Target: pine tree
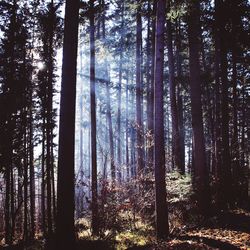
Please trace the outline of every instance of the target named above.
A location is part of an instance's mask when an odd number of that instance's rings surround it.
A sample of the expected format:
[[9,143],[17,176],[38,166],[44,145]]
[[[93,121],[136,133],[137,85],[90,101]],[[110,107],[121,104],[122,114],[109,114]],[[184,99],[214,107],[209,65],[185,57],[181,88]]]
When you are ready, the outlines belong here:
[[56,233],[56,249],[75,249],[74,217],[74,147],[75,139],[74,141],[75,127],[75,109],[76,87],[76,70],[77,58],[78,36],[79,3],[78,0],[71,1],[67,0],[65,10],[65,24],[64,29],[63,52],[62,79],[60,112],[59,135],[59,145],[58,168],[57,204]]

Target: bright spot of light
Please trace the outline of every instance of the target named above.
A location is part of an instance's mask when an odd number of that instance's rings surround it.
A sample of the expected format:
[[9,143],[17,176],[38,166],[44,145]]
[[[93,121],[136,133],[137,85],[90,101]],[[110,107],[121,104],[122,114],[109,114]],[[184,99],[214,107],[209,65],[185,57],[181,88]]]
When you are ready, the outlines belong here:
[[39,70],[43,70],[45,67],[44,63],[42,62],[38,62],[37,66]]

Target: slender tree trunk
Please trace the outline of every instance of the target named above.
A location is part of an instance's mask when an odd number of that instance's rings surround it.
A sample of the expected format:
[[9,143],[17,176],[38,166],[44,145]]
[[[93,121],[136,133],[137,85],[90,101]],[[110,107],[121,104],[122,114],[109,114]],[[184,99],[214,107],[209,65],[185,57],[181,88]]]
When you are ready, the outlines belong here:
[[216,192],[216,202],[219,208],[222,201],[222,200],[220,196],[222,195],[221,186],[221,167],[222,163],[221,154],[221,98],[220,94],[221,90],[220,81],[220,53],[219,32],[220,34],[219,27],[219,19],[218,14],[219,16],[218,7],[218,1],[215,1],[215,28],[214,33],[215,39],[214,37],[215,49],[215,130],[214,135],[215,133],[215,165],[216,187],[217,185]]
[[[107,116],[109,131],[109,135],[110,149],[111,167],[111,175],[113,183],[115,182],[116,174],[115,164],[114,159],[114,149],[113,132],[112,120],[111,113],[110,95],[109,83],[110,85],[110,80],[109,78],[106,82],[106,86],[107,104]],[[110,75],[108,74],[110,73],[106,72],[107,75]]]
[[123,45],[124,27],[123,29],[124,23],[124,2],[122,2],[122,7],[121,5],[122,10],[121,17],[121,36],[119,58],[119,72],[118,91],[118,104],[117,123],[117,135],[118,133],[117,142],[117,156],[118,176],[118,180],[120,184],[121,182],[121,177],[122,179],[121,172],[121,168],[122,160],[121,162],[122,157],[121,142],[121,102],[122,84],[122,80],[123,66],[122,68],[123,62]]
[[165,167],[164,132],[164,124],[163,91],[163,79],[164,57],[164,30],[165,18],[166,4],[165,0],[159,0],[157,4],[156,36],[156,43],[155,66],[155,78],[154,111],[154,136],[155,140],[154,163],[155,172],[156,204],[156,225],[157,237],[160,239],[166,239],[169,234],[168,215],[168,211],[166,199]]
[[237,32],[236,28],[236,24],[237,8],[237,2],[234,1],[232,4],[233,11],[232,22],[232,31],[231,35],[232,39],[232,73],[233,95],[233,132],[231,144],[232,152],[232,170],[234,185],[234,199],[239,202],[242,202],[243,197],[242,197],[238,194],[241,193],[239,184],[241,181],[242,176],[244,176],[244,173],[242,173],[241,168],[239,163],[240,155],[239,149],[238,130],[238,99],[237,82],[238,78],[237,63],[237,47],[236,32]]
[[56,249],[64,250],[75,249],[74,215],[74,154],[75,132],[75,111],[76,89],[76,73],[78,38],[79,1],[80,0],[66,0],[63,51],[62,78],[60,110],[59,133],[59,143],[58,166],[58,172],[57,201],[56,238]]
[[193,138],[194,160],[194,174],[198,204],[200,211],[203,215],[207,215],[208,213],[210,199],[209,195],[204,196],[204,193],[209,194],[208,176],[208,172],[206,164],[205,147],[204,135],[202,114],[201,91],[201,79],[200,75],[199,52],[199,39],[200,5],[198,0],[193,0],[191,7],[191,11],[188,22],[188,29],[190,65],[190,76],[191,98],[191,110],[192,118]]
[[127,182],[128,182],[130,178],[129,177],[130,170],[129,165],[129,134],[128,129],[129,131],[128,124],[128,108],[129,102],[128,104],[129,95],[128,91],[129,79],[127,75],[126,90],[126,119],[125,117],[126,121],[125,127],[126,131],[126,168],[127,172],[126,176]]
[[231,202],[232,187],[231,185],[232,181],[231,172],[231,161],[229,147],[229,114],[228,93],[229,95],[228,88],[228,73],[227,50],[226,33],[225,28],[226,22],[224,14],[226,5],[224,4],[222,0],[216,0],[216,6],[218,13],[218,21],[220,36],[219,35],[220,51],[220,64],[221,86],[221,129],[222,133],[221,135],[222,139],[221,150],[222,155],[221,174],[221,183],[222,187],[221,191],[222,193],[221,198],[223,199],[222,204],[223,207],[227,207]]
[[151,4],[149,0],[148,3],[148,13],[147,36],[147,62],[146,66],[147,76],[147,130],[148,134],[147,141],[147,171],[152,173],[153,169],[153,111],[154,89],[154,67],[155,61],[154,63],[155,55],[155,29],[156,23],[155,19],[156,13],[156,1],[154,1],[153,6],[153,11],[150,6]]
[[183,115],[184,111],[183,106],[183,98],[181,93],[182,83],[183,74],[182,69],[182,65],[181,46],[180,25],[179,20],[176,26],[177,37],[176,40],[176,54],[177,74],[178,83],[177,92],[177,98],[178,116],[179,126],[180,146],[180,163],[182,167],[182,171],[185,172],[185,136],[184,119]]
[[51,238],[52,234],[52,219],[51,202],[51,180],[51,157],[50,152],[51,154],[50,147],[51,140],[50,139],[51,134],[50,127],[48,119],[47,118],[46,139],[46,180],[47,202],[47,227],[48,231],[47,232],[47,236],[48,240]]
[[185,170],[184,166],[182,166],[181,157],[181,150],[179,128],[178,114],[178,110],[176,100],[176,95],[175,76],[174,59],[172,41],[172,36],[171,21],[167,20],[167,41],[168,55],[169,77],[169,85],[170,97],[172,125],[172,134],[173,148],[174,164],[178,171],[182,174],[184,174]]
[[45,140],[46,142],[45,133],[45,118],[43,114],[42,134],[42,153],[41,158],[42,156],[41,163],[41,204],[42,228],[43,235],[45,238],[46,234],[46,229],[47,231],[46,223],[45,206]]
[[[84,99],[83,94],[80,98],[80,181],[83,182],[84,174],[84,169],[83,152],[83,128],[82,124],[83,118],[83,97]],[[81,185],[80,190],[81,188],[80,195],[80,203],[79,212],[78,216],[81,216],[82,213],[84,208],[84,189]],[[81,93],[83,93],[82,90],[81,88]],[[81,68],[82,70],[82,66],[81,64]]]
[[142,93],[142,87],[141,68],[142,56],[141,52],[142,42],[142,28],[141,13],[141,9],[140,4],[138,4],[136,18],[136,71],[136,125],[137,137],[136,141],[137,145],[137,170],[139,175],[141,175],[143,170],[144,170],[143,147],[142,115],[142,102],[141,104],[142,97],[141,99]]
[[6,185],[5,194],[5,243],[9,245],[10,244],[12,244],[11,233],[10,214],[10,167],[9,165],[6,169],[5,176],[5,187]]
[[52,131],[51,142],[51,180],[52,196],[52,209],[53,207],[52,214],[53,218],[52,223],[52,227],[54,231],[55,226],[56,214],[56,195],[55,180],[54,165],[54,161],[53,144],[53,133]]
[[180,92],[181,92],[180,87],[179,85],[178,87],[177,95],[178,97],[177,103],[178,109],[178,113],[179,127],[180,145],[180,162],[182,169],[182,173],[185,173],[185,136],[184,119],[183,115],[184,111],[183,104],[183,99]]
[[11,195],[10,200],[11,204],[10,208],[11,208],[10,212],[11,216],[11,237],[12,239],[15,238],[15,216],[16,218],[15,211],[15,179],[14,170],[12,166],[11,170],[11,174],[10,172],[11,178],[11,187],[10,185]]
[[24,161],[23,165],[24,173],[23,171],[24,181],[23,183],[24,187],[24,215],[23,232],[23,240],[25,243],[26,244],[28,240],[28,162],[27,141],[27,132],[25,129],[24,140],[24,148],[25,146]]
[[[31,240],[33,240],[35,236],[35,184],[34,169],[34,165],[33,160],[34,162],[33,143],[33,122],[32,109],[32,105],[29,110],[30,121],[29,122],[29,156],[30,178],[30,211],[31,229],[31,235],[30,233]],[[32,101],[32,93],[31,91],[30,101]]]
[[23,194],[23,187],[21,179],[22,179],[22,165],[20,159],[19,160],[19,166],[17,172],[18,170],[18,179],[17,183],[18,187],[17,194],[18,192],[17,203],[18,207],[20,207],[20,210],[17,216],[16,220],[17,228],[17,233],[18,231],[19,235],[22,235],[22,229],[23,219],[22,212]]
[[91,116],[91,151],[92,173],[92,229],[93,235],[98,235],[99,228],[98,213],[98,205],[97,201],[98,197],[97,182],[97,149],[96,142],[97,144],[96,135],[96,96],[95,73],[95,34],[94,11],[94,0],[91,0],[90,4],[91,4],[90,8],[91,12],[90,19],[90,94]]
[[[136,170],[136,156],[135,158],[136,152],[136,128],[134,123],[132,121],[131,123],[131,136],[130,134],[131,140],[131,171],[131,176],[132,178],[136,178],[137,173]],[[134,89],[131,89],[131,101],[132,106],[131,108],[133,114],[135,111],[135,98]],[[133,116],[132,120],[134,118]]]
[[[107,118],[108,126],[109,138],[110,148],[111,174],[112,182],[115,183],[116,177],[115,154],[114,156],[114,143],[113,128],[111,112],[110,89],[110,83],[111,85],[110,78],[109,65],[106,59],[104,63],[105,70],[105,74],[106,78],[105,80],[107,100],[106,99],[107,105]],[[103,14],[102,20],[102,24],[103,42],[106,43],[106,36],[105,15],[105,11]],[[118,89],[118,111],[118,115],[121,111],[121,107],[119,105],[121,105],[120,101],[121,101],[119,98],[121,98],[121,89]],[[121,79],[122,65],[120,65],[119,72],[119,87],[121,87]],[[104,9],[105,4],[105,0],[102,0],[102,5]],[[120,64],[122,60],[122,54],[120,54]],[[120,123],[120,119],[118,116],[118,124]],[[120,135],[117,136],[120,137]],[[118,140],[120,140],[119,137]],[[119,141],[118,144],[120,143]]]
[[150,110],[152,103],[150,103],[150,93],[151,89],[150,80],[150,71],[151,47],[151,37],[152,35],[150,27],[151,27],[151,4],[149,0],[148,0],[147,5],[147,30],[146,49],[146,61],[145,65],[146,69],[146,85],[147,97],[146,95],[147,107],[146,111],[147,119],[147,131],[146,135],[147,135],[145,139],[146,139],[146,157],[147,161],[146,166],[146,171],[147,173],[151,172],[152,168],[152,163],[149,158],[148,155],[149,148],[150,148],[152,143],[152,139],[150,135],[151,131],[150,132],[149,128]]
[[54,18],[55,13],[54,12],[54,5],[52,0],[49,13],[49,18],[51,25],[49,28],[49,33],[48,56],[48,76],[47,97],[47,101],[48,107],[47,105],[46,128],[46,140],[47,144],[46,151],[46,170],[47,204],[47,212],[48,232],[48,236],[47,234],[48,240],[52,235],[53,230],[52,211],[52,175],[51,177],[53,166],[53,160],[51,154],[53,150],[53,120],[52,116],[53,108],[53,73],[54,69],[53,64],[53,37],[54,39],[53,23],[55,23]]

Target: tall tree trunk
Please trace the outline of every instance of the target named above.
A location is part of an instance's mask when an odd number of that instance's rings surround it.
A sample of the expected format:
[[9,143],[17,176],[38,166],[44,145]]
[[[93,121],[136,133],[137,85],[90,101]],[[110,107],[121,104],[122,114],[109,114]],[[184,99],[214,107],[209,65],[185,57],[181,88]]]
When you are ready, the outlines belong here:
[[[107,116],[109,131],[109,137],[110,149],[111,171],[111,175],[112,181],[114,184],[116,176],[116,171],[114,157],[114,149],[113,132],[112,120],[111,113],[110,95],[110,86],[109,88],[110,82],[110,78],[108,78],[106,82],[106,86],[107,104]],[[110,76],[109,75],[109,74],[106,70],[106,75]]]
[[45,238],[46,234],[46,223],[45,206],[45,144],[46,140],[45,135],[45,117],[46,116],[42,115],[43,119],[42,130],[42,143],[41,168],[41,215],[42,229],[43,235]]
[[225,30],[226,18],[224,14],[226,10],[227,5],[221,0],[216,0],[216,6],[218,13],[217,17],[218,19],[219,31],[220,37],[219,35],[220,51],[220,64],[221,86],[221,118],[222,144],[221,150],[222,154],[221,175],[221,193],[222,205],[225,209],[231,202],[232,187],[231,186],[232,181],[231,178],[231,161],[229,147],[229,114],[228,93],[229,95],[228,88],[228,73],[227,50],[227,45],[226,36],[227,34]]
[[128,124],[128,110],[129,100],[128,102],[129,98],[129,90],[128,92],[129,84],[129,79],[127,75],[126,84],[126,118],[125,116],[126,122],[125,126],[126,134],[126,168],[127,172],[126,177],[128,183],[129,179],[129,175],[130,171],[129,164],[129,133],[128,129],[129,131]]
[[55,227],[56,211],[56,194],[55,179],[54,164],[54,160],[53,143],[53,133],[52,131],[51,142],[51,180],[52,196],[52,207],[53,209],[52,214],[53,218],[52,223],[53,231]]
[[[29,119],[30,117],[29,126],[29,164],[30,170],[30,183],[29,181],[30,187],[30,213],[31,227],[31,231],[30,235],[32,241],[33,240],[35,236],[35,182],[34,169],[34,165],[33,160],[34,162],[33,143],[33,124],[32,107],[32,103],[29,109]],[[30,90],[30,101],[32,102],[32,93]]]
[[[130,124],[131,130],[130,129],[131,145],[131,172],[130,170],[132,179],[133,178],[136,178],[137,173],[136,170],[136,124],[131,121],[131,126]],[[131,102],[132,106],[131,108],[133,115],[135,112],[135,93],[134,89],[135,88],[131,89]],[[133,116],[132,120],[134,118]]]
[[[114,156],[114,143],[113,128],[111,112],[110,89],[110,83],[111,85],[110,78],[109,65],[106,59],[104,63],[105,71],[105,77],[106,75],[105,83],[106,87],[106,91],[107,113],[108,130],[109,136],[110,152],[111,170],[111,174],[112,182],[115,183],[116,177],[115,154]],[[102,27],[103,39],[104,45],[106,42],[106,27],[105,22],[106,18],[105,15],[105,11],[104,11],[102,19]],[[119,72],[119,87],[121,87],[121,77],[122,67],[120,64]],[[118,100],[118,114],[122,111],[120,109],[121,107],[119,105],[121,105],[120,101]],[[121,96],[121,89],[118,89],[118,99],[122,97]],[[105,1],[103,0],[102,0],[102,6],[104,9],[105,5]],[[120,62],[121,64],[122,58],[122,54],[120,54]],[[120,122],[120,118],[118,118],[118,125]],[[118,137],[120,137],[119,134]],[[119,141],[118,144],[120,143]]]
[[169,85],[170,97],[172,125],[172,135],[174,163],[175,166],[180,173],[183,174],[185,173],[185,166],[182,165],[181,158],[181,151],[179,127],[178,114],[178,110],[176,100],[176,91],[175,78],[174,57],[173,53],[172,36],[171,22],[169,19],[167,22],[167,43],[168,55],[169,77]]
[[234,198],[236,201],[241,202],[244,198],[239,195],[241,192],[239,183],[241,182],[240,178],[245,175],[242,173],[241,168],[239,163],[240,155],[239,149],[238,130],[238,99],[237,82],[238,78],[237,63],[237,47],[238,49],[236,37],[237,32],[236,28],[237,18],[237,2],[233,0],[232,5],[232,9],[233,13],[232,18],[232,30],[231,34],[232,40],[232,70],[233,98],[233,132],[231,144],[232,152],[232,170],[234,185]]
[[199,47],[200,43],[199,38],[200,5],[198,0],[194,0],[191,5],[191,11],[190,15],[188,19],[188,27],[189,49],[190,84],[191,90],[191,112],[192,118],[193,138],[194,160],[194,182],[196,186],[196,189],[198,204],[200,211],[203,215],[207,215],[208,213],[210,199],[209,195],[203,195],[205,194],[209,194],[208,173],[206,165],[205,146],[202,113],[201,90],[200,63],[199,65]]
[[9,245],[10,244],[12,244],[11,233],[10,215],[10,166],[8,166],[7,168],[6,166],[5,177],[5,187],[6,185],[5,194],[5,229],[5,243]]
[[[154,95],[154,70],[155,60],[154,62],[155,56],[155,30],[156,22],[155,18],[156,14],[156,1],[153,2],[153,9],[151,10],[150,4],[151,4],[149,0],[148,3],[148,13],[147,38],[147,93],[147,129],[148,133],[147,144],[147,163],[148,171],[151,172],[153,171],[153,155],[154,151],[153,142],[153,115]],[[152,29],[149,28],[152,27]]]
[[222,195],[221,188],[221,167],[222,163],[221,154],[221,98],[220,94],[221,90],[220,81],[220,46],[219,37],[220,33],[219,26],[219,20],[218,1],[215,1],[215,28],[214,32],[215,54],[215,87],[215,129],[214,133],[215,141],[215,166],[216,188],[216,202],[219,209],[221,206],[222,199],[220,196]]
[[74,154],[75,132],[75,111],[76,89],[76,70],[77,58],[78,36],[79,3],[79,0],[66,0],[63,51],[62,77],[60,110],[59,133],[58,171],[57,202],[56,234],[56,249],[66,250],[71,249],[75,249],[74,214]]
[[182,83],[183,74],[182,69],[182,65],[181,46],[180,25],[179,21],[177,21],[176,30],[177,34],[176,43],[176,51],[177,77],[178,81],[177,92],[177,98],[178,118],[179,128],[180,144],[180,163],[182,167],[182,171],[185,172],[185,135],[184,122],[183,111],[184,113],[183,106],[183,98],[181,93]]
[[118,104],[117,123],[117,153],[118,179],[119,183],[121,183],[121,177],[122,179],[121,172],[121,168],[122,160],[121,162],[122,157],[121,142],[121,101],[122,79],[123,67],[122,69],[123,61],[123,50],[124,22],[124,2],[122,2],[122,7],[121,5],[122,10],[121,15],[121,27],[120,36],[121,41],[120,42],[119,61],[119,71],[118,90]]
[[50,123],[47,117],[46,135],[46,182],[47,204],[47,235],[48,241],[52,235],[52,220],[51,201],[51,178],[51,157],[50,152],[51,154],[50,145],[51,141],[50,138],[51,134],[50,127]]
[[168,211],[166,199],[165,167],[164,132],[164,124],[163,91],[163,79],[164,57],[164,30],[165,18],[166,4],[165,0],[159,0],[157,4],[156,36],[156,43],[155,66],[155,79],[154,112],[154,141],[155,145],[154,154],[155,181],[156,195],[156,225],[157,237],[160,239],[166,239],[169,234],[168,215]]
[[[84,167],[83,150],[83,128],[82,124],[83,118],[83,108],[84,110],[83,103],[83,95],[81,95],[80,98],[80,153],[79,151],[80,155],[80,181],[83,182],[84,176]],[[78,216],[81,216],[82,213],[84,208],[84,188],[82,187],[80,187],[81,191],[80,192],[80,203]],[[81,93],[83,93],[82,90],[81,88]],[[82,70],[82,66],[81,64],[81,68]]]
[[91,0],[90,5],[90,9],[91,13],[90,18],[90,95],[91,117],[91,152],[92,174],[92,229],[93,235],[98,235],[99,228],[98,213],[98,205],[97,201],[98,197],[97,182],[97,153],[96,126],[96,96],[95,73],[95,37],[94,8],[94,0]]
[[[27,137],[27,132],[25,128],[24,141],[24,151],[25,151],[24,155],[24,159],[23,166],[24,170],[23,174],[24,178],[23,184],[24,188],[24,215],[23,232],[23,240],[25,243],[25,245],[28,241],[28,158],[27,160],[28,156]],[[26,120],[25,124],[27,122]],[[26,114],[25,115],[26,117]]]
[[52,180],[53,159],[51,154],[53,150],[53,120],[52,116],[53,108],[53,73],[54,69],[53,64],[53,40],[54,36],[53,25],[55,22],[54,17],[55,15],[54,10],[54,6],[53,0],[51,0],[51,4],[49,12],[50,28],[49,26],[48,60],[48,76],[47,95],[47,99],[46,132],[46,170],[47,204],[47,213],[48,233],[47,237],[50,238],[52,235],[53,230],[52,221],[52,184],[51,180]]
[[22,176],[22,166],[20,158],[19,160],[19,166],[17,172],[18,170],[18,173],[17,190],[18,188],[17,193],[17,205],[20,209],[19,213],[17,214],[16,223],[17,227],[17,231],[19,235],[22,235],[22,229],[23,219],[22,212],[23,194]]
[[141,69],[142,55],[141,51],[142,43],[142,28],[141,13],[141,9],[140,2],[137,7],[136,22],[136,127],[137,135],[136,133],[137,139],[136,140],[137,146],[136,144],[137,150],[137,170],[139,175],[141,175],[144,168],[143,147],[143,140],[142,121],[142,105],[141,101],[142,99],[141,97],[143,93],[142,92],[142,86]]

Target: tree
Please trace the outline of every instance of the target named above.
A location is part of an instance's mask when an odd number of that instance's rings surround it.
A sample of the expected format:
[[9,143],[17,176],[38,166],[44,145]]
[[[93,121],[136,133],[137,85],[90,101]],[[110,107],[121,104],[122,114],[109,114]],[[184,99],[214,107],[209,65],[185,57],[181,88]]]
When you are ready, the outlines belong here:
[[61,4],[54,5],[53,1],[52,1],[39,10],[38,19],[38,24],[39,30],[38,41],[42,43],[38,49],[40,57],[43,62],[43,67],[38,72],[38,94],[40,105],[40,112],[41,126],[44,131],[42,134],[43,147],[42,151],[44,154],[45,160],[42,167],[45,172],[41,174],[46,176],[46,184],[45,182],[45,178],[42,178],[42,185],[45,190],[46,187],[47,196],[46,207],[47,229],[44,224],[45,232],[49,238],[52,235],[56,209],[54,171],[54,146],[53,139],[54,135],[53,133],[56,122],[55,119],[53,97],[55,90],[56,77],[55,72],[56,67],[55,65],[56,49],[60,46],[62,33],[61,28],[61,20],[58,14],[58,9]]
[[74,216],[74,159],[75,127],[75,110],[76,88],[76,70],[77,58],[78,36],[79,1],[80,0],[67,0],[65,8],[65,24],[64,29],[63,52],[62,78],[61,91],[60,115],[59,132],[59,145],[58,168],[57,205],[56,232],[56,249],[75,249]]
[[[156,1],[153,1],[152,17],[149,15],[148,19],[147,50],[147,57],[148,55],[147,62],[148,66],[147,85],[147,129],[149,133],[148,144],[147,159],[149,171],[153,171],[153,157],[154,153],[153,140],[153,133],[154,135],[153,129],[154,129],[153,125],[154,121],[153,122],[154,90],[154,80],[155,58],[155,36],[156,20],[155,15],[156,17]],[[152,19],[151,23],[150,24],[150,19]],[[150,26],[152,27],[150,31]],[[150,8],[148,11],[150,12]]]
[[176,93],[175,73],[173,48],[172,39],[172,33],[171,22],[169,19],[167,22],[167,42],[168,56],[169,78],[169,85],[170,97],[172,124],[172,133],[173,155],[175,166],[181,174],[185,174],[185,167],[184,163],[181,158],[181,149],[180,136],[178,107],[177,108]]
[[141,50],[142,44],[142,27],[141,12],[141,8],[140,3],[137,4],[136,21],[136,129],[137,135],[136,133],[137,143],[137,170],[139,174],[140,175],[141,175],[144,168],[143,146],[143,133],[142,114],[142,97],[143,93],[142,82],[142,68],[141,70],[142,64],[142,54]]
[[121,184],[121,177],[122,179],[121,172],[122,157],[121,144],[121,105],[122,85],[122,76],[123,70],[122,66],[123,62],[123,50],[124,22],[124,2],[122,2],[121,11],[121,25],[120,32],[121,36],[120,40],[119,57],[119,72],[118,91],[118,98],[117,96],[118,102],[117,121],[117,128],[118,132],[117,143],[117,157],[118,175],[118,180]]
[[91,112],[90,110],[91,116],[91,153],[92,175],[92,225],[93,235],[97,235],[99,230],[98,227],[98,204],[97,197],[98,199],[97,180],[97,151],[96,146],[97,148],[96,131],[96,101],[95,74],[95,22],[94,24],[95,19],[94,12],[95,14],[94,4],[95,0],[91,0],[90,3],[90,106]]
[[194,182],[196,186],[197,198],[200,210],[204,215],[207,215],[209,207],[209,195],[203,195],[205,194],[209,194],[208,177],[208,171],[206,166],[205,143],[204,138],[203,121],[202,114],[201,91],[200,65],[199,62],[199,47],[200,43],[199,38],[199,31],[200,5],[198,0],[194,0],[190,6],[190,11],[188,19],[188,28],[189,50],[189,60],[190,74],[191,108],[192,119],[193,139],[194,161]]
[[221,181],[222,194],[220,197],[225,201],[222,201],[222,206],[225,207],[230,203],[231,195],[230,195],[232,191],[231,186],[232,181],[231,178],[231,163],[229,147],[229,109],[228,86],[228,67],[227,54],[228,48],[226,38],[226,32],[225,28],[226,22],[226,17],[222,13],[226,10],[227,4],[220,0],[215,3],[218,13],[217,17],[218,19],[218,26],[220,34],[219,38],[220,68],[221,90],[221,133],[222,138],[221,145],[222,160],[221,169],[221,177],[220,181]]
[[166,2],[163,0],[159,0],[157,4],[156,36],[155,66],[155,81],[154,88],[155,92],[154,97],[154,159],[155,176],[156,201],[156,225],[157,237],[160,239],[166,239],[169,233],[168,216],[168,211],[166,199],[165,167],[165,161],[164,138],[164,125],[163,92],[163,75],[164,59],[163,55],[164,47],[164,32],[165,16]]

